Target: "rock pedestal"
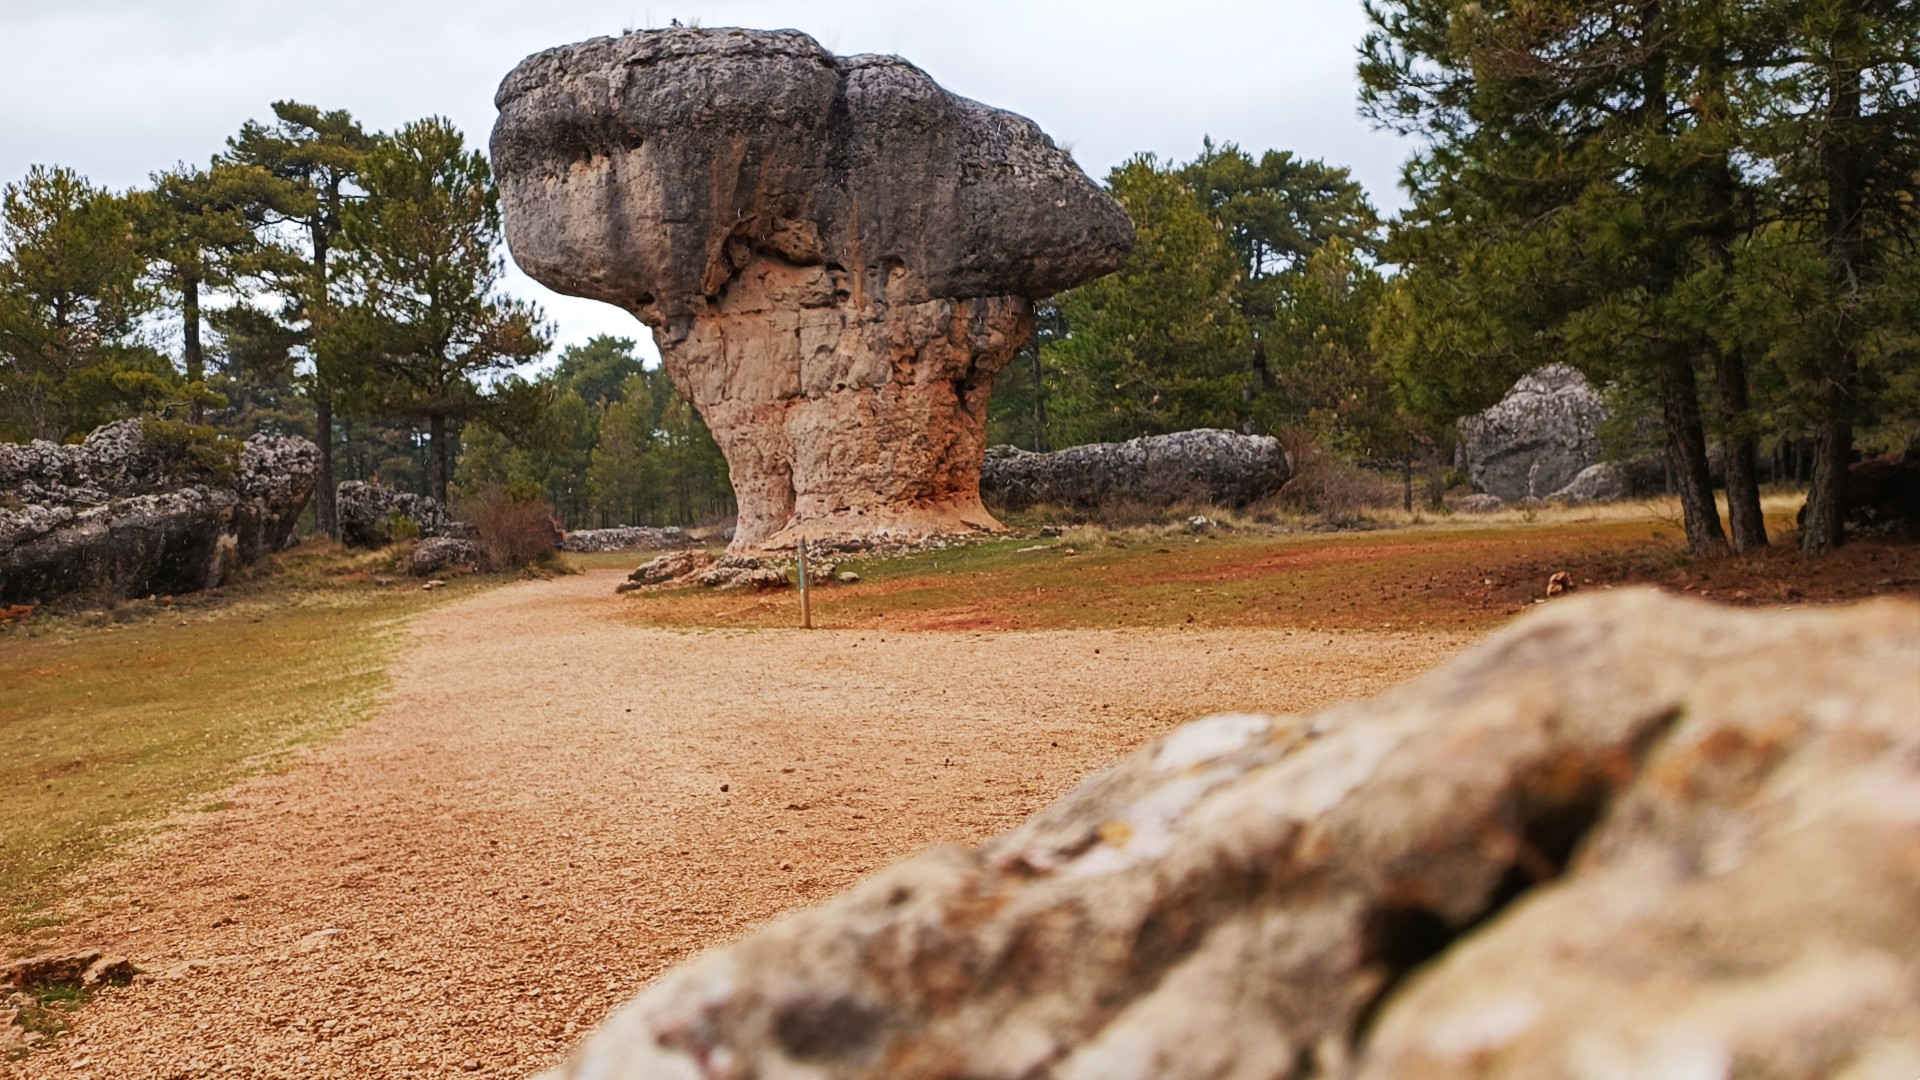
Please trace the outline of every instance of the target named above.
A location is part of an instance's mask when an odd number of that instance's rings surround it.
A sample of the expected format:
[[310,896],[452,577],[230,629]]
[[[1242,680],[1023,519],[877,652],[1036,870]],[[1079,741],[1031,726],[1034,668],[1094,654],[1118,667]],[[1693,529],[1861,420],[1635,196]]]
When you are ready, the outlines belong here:
[[727,458],[740,512],[734,549],[785,545],[795,538],[899,538],[996,526],[979,501],[978,478],[990,382],[1031,335],[1032,300],[1116,269],[1133,242],[1126,214],[1029,120],[952,95],[912,65],[893,57],[835,57],[798,31],[672,29],[599,39],[530,56],[501,85],[492,147],[514,259],[533,277],[558,290],[630,309],[653,329],[669,375],[700,411]]

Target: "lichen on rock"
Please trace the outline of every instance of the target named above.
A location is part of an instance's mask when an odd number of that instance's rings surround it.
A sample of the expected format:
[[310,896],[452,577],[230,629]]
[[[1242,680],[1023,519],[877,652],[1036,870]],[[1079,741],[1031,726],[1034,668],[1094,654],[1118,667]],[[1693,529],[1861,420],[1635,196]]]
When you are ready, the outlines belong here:
[[317,471],[318,447],[299,437],[256,434],[243,443],[174,423],[128,419],[100,427],[79,444],[0,444],[0,603],[54,600],[78,594],[124,597],[191,592],[223,584],[234,570],[286,545],[310,496]]
[[1032,334],[1032,300],[1116,269],[1134,239],[1126,214],[1029,120],[951,94],[914,66],[895,57],[836,57],[799,31],[670,29],[598,39],[529,56],[501,84],[492,146],[513,257],[530,275],[557,290],[629,309],[652,328],[670,378],[701,412],[727,459],[740,512],[735,550],[785,545],[796,539],[898,538],[996,527],[978,495],[990,382]]

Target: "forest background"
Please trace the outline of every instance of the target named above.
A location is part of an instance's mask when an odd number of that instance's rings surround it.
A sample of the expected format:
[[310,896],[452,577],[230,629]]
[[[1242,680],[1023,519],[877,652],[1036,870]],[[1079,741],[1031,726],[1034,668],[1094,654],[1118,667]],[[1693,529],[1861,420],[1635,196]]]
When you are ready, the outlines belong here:
[[[1555,361],[1578,367],[1608,396],[1610,456],[1663,455],[1697,554],[1765,545],[1758,490],[1766,482],[1804,483],[1810,493],[1799,544],[1816,554],[1841,542],[1848,462],[1920,445],[1920,10],[1894,0],[1754,0],[1689,4],[1395,0],[1368,6],[1373,29],[1361,48],[1362,112],[1421,147],[1403,172],[1408,208],[1387,221],[1341,165],[1203,140],[1190,162],[1134,156],[1105,179],[1139,229],[1139,247],[1120,272],[1043,303],[1036,339],[995,384],[989,439],[1037,450],[1205,426],[1271,434],[1341,467],[1395,477],[1408,503],[1452,487],[1456,418],[1489,405],[1521,374]],[[549,502],[568,527],[701,522],[731,512],[725,465],[694,411],[628,338],[600,337],[553,354],[541,312],[503,294],[498,197],[484,156],[440,117],[367,133],[347,113],[280,101],[201,165],[176,165],[133,191],[108,191],[53,165],[6,184],[0,212],[0,438],[74,440],[104,421],[138,415],[193,437],[281,430],[313,437],[326,451],[317,527],[332,532],[332,482],[364,478],[452,499],[493,487]],[[1723,525],[1708,469],[1709,443],[1720,446],[1728,515]]]

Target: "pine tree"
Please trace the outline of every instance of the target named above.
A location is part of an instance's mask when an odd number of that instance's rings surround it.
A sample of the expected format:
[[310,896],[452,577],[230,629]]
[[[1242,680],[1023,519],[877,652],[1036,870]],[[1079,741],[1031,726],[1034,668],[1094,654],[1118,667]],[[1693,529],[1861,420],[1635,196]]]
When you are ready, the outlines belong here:
[[201,424],[207,404],[225,404],[209,387],[205,344],[203,302],[209,292],[233,288],[245,277],[263,271],[266,252],[247,219],[247,207],[268,196],[272,178],[252,167],[217,163],[209,170],[184,165],[153,175],[153,187],[130,197],[138,234],[159,287],[173,298],[182,324],[182,354],[189,423]]
[[279,192],[250,209],[255,227],[273,234],[288,227],[301,234],[308,255],[299,273],[289,275],[282,288],[283,308],[272,317],[251,319],[241,329],[250,330],[256,367],[288,370],[301,353],[311,365],[308,390],[314,409],[314,437],[320,451],[315,504],[317,529],[327,536],[336,536],[334,403],[349,375],[339,344],[326,337],[335,303],[332,256],[341,238],[345,208],[354,196],[358,173],[373,140],[345,110],[325,110],[291,100],[272,103],[275,120],[271,125],[249,120],[229,142],[223,160],[264,170],[282,183]]
[[361,180],[367,198],[342,208],[344,231],[350,250],[343,272],[350,307],[339,312],[341,349],[367,377],[351,381],[365,388],[370,408],[426,420],[430,451],[429,494],[446,499],[452,459],[449,423],[485,416],[492,404],[480,380],[538,357],[548,344],[537,308],[499,294],[501,225],[498,192],[483,154],[468,150],[459,131],[446,119],[429,117],[380,140],[363,161]]
[[139,328],[158,300],[144,282],[147,267],[125,199],[94,186],[70,168],[34,166],[23,180],[0,188],[0,438],[65,440],[85,434],[156,394],[172,397],[177,387],[169,364],[142,340]]

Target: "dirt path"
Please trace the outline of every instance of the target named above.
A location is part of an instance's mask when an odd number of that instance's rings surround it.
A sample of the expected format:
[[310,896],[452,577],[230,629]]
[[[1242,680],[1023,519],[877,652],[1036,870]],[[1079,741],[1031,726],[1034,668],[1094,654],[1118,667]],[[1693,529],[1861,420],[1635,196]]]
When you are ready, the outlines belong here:
[[97,996],[58,1045],[9,1067],[31,1077],[172,1077],[521,1076],[556,1061],[577,1036],[667,966],[793,907],[825,898],[876,867],[938,841],[973,842],[1010,826],[1093,771],[1175,723],[1215,710],[1292,711],[1374,691],[1436,663],[1465,643],[1463,635],[1267,630],[1107,630],[995,633],[865,631],[677,633],[632,626],[610,591],[618,575],[604,571],[500,589],[421,617],[380,714],[284,772],[251,780],[87,884],[95,905],[58,943],[122,951],[154,975]]

